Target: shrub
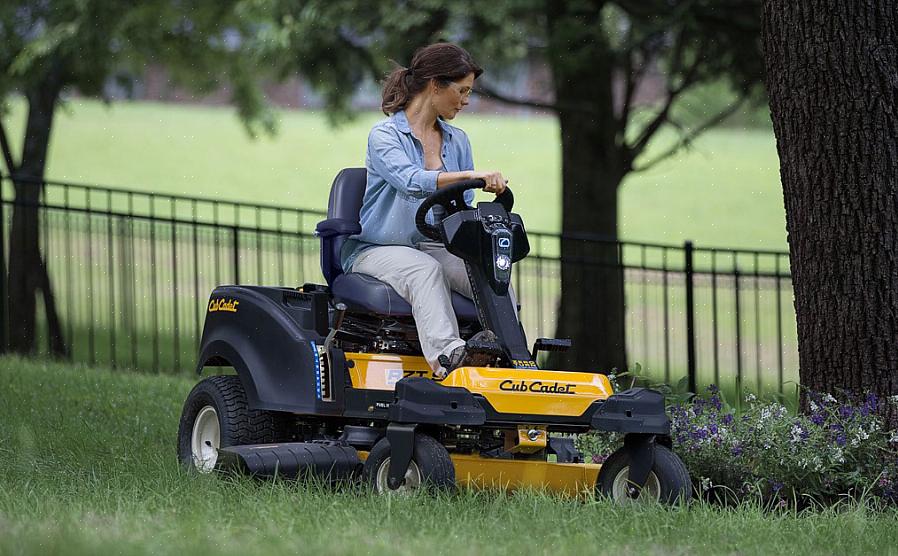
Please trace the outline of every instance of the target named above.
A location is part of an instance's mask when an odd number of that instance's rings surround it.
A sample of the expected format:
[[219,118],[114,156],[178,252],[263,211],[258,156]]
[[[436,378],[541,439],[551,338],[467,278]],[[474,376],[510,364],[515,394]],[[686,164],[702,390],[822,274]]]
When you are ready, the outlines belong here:
[[[713,386],[708,389],[709,397],[670,405],[671,433],[675,451],[689,468],[696,489],[714,498],[734,501],[749,496],[759,496],[776,504],[785,505],[790,501],[802,506],[812,502],[831,503],[842,497],[875,496],[893,503],[898,501],[898,433],[886,431],[876,412],[881,402],[872,393],[861,399],[854,398],[838,401],[830,395],[810,394],[809,413],[795,415],[778,402],[762,401],[749,394],[739,414],[726,403],[718,389]],[[598,464],[619,445],[620,438],[616,435],[584,439],[581,446]]]

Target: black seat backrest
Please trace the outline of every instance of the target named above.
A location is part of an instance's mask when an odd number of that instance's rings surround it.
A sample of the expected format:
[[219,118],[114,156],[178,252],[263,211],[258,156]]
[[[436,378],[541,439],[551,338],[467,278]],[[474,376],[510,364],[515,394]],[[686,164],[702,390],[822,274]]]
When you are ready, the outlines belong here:
[[359,221],[360,210],[367,182],[367,172],[365,168],[347,168],[340,171],[334,181],[330,193],[328,205],[328,218],[335,218]]
[[328,219],[318,224],[316,231],[321,239],[321,270],[328,284],[332,284],[335,278],[344,273],[340,261],[341,250],[346,238],[361,231],[359,225],[360,211],[367,183],[367,172],[365,168],[348,168],[340,171],[335,178],[330,192],[327,215]]

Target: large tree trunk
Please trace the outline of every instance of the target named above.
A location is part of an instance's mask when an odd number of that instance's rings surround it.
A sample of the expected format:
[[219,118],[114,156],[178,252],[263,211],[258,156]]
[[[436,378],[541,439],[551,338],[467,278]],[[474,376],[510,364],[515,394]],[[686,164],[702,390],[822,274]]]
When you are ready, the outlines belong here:
[[[874,392],[882,397],[898,394],[898,76],[898,5],[892,0],[807,0],[765,0],[763,34],[771,110],[781,167],[794,286],[801,384],[813,390],[836,393],[843,389],[856,393]],[[896,415],[893,406],[887,415],[894,423]]]
[[46,265],[42,259],[39,247],[39,204],[52,124],[58,96],[62,88],[62,71],[58,62],[50,65],[43,80],[35,84],[26,92],[29,108],[22,159],[15,173],[21,178],[15,180],[15,198],[10,236],[8,289],[9,345],[11,351],[27,354],[35,350],[36,318],[36,294],[39,289],[43,294],[50,337],[50,351],[57,355],[64,355],[66,350]]
[[[618,186],[624,175],[619,149],[616,144],[612,89],[613,58],[600,30],[602,4],[581,5],[575,10],[561,2],[550,2],[549,7],[549,57],[555,85],[562,144],[562,185],[561,298],[556,336],[573,339],[573,350],[553,355],[549,365],[556,368],[609,372],[615,368],[622,370],[626,368],[624,296],[616,240],[618,236],[617,199]],[[585,234],[613,240],[605,244],[576,238]]]

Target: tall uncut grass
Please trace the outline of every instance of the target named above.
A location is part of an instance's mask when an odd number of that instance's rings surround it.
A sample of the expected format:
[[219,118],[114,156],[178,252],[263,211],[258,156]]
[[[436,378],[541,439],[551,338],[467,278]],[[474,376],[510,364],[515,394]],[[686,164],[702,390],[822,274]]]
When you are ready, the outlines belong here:
[[808,512],[768,511],[750,504],[728,509],[697,502],[686,508],[641,507],[621,509],[605,501],[562,499],[535,492],[512,494],[465,491],[455,496],[376,497],[361,489],[186,474],[176,464],[175,443],[180,405],[195,381],[189,378],[128,373],[0,357],[0,554],[411,554],[609,554],[728,553],[751,554],[790,553],[826,554],[894,552],[898,542],[898,515],[894,511],[872,512],[859,505]]

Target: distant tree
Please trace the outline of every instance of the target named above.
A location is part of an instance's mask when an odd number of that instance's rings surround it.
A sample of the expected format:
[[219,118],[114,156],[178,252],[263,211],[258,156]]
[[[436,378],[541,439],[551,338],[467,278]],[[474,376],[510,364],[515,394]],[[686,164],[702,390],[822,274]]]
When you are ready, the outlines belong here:
[[[871,392],[884,398],[898,395],[898,72],[898,4],[893,0],[869,0],[849,2],[834,0],[765,0],[763,33],[768,89],[781,170],[795,298],[801,383],[813,390],[838,394],[847,389],[857,394]],[[897,421],[894,406],[884,406],[893,422]]]
[[[415,48],[443,38],[460,42],[493,70],[535,56],[545,61],[552,73],[552,101],[522,98],[517,91],[497,90],[488,72],[478,87],[479,93],[503,102],[545,110],[557,115],[560,126],[562,155],[562,291],[557,336],[573,338],[575,349],[552,362],[563,367],[606,370],[626,367],[623,285],[616,249],[577,239],[598,236],[613,240],[618,238],[618,192],[625,177],[665,160],[758,95],[762,81],[760,34],[761,0],[553,0],[374,2],[320,0],[304,2],[260,2],[256,5],[269,21],[278,21],[277,40],[268,42],[267,61],[286,72],[298,69],[322,91],[333,114],[346,114],[347,100],[367,77],[381,78],[389,68],[389,59],[407,64]],[[733,101],[688,127],[673,117],[685,97],[696,88],[721,81],[730,85]],[[652,106],[636,106],[637,94],[652,73],[663,76],[661,95]],[[680,131],[677,139],[650,152],[649,147],[664,127]],[[289,45],[286,57],[277,45]]]
[[[93,0],[6,0],[0,4],[0,146],[7,174],[15,175],[15,199],[10,237],[8,283],[10,335],[9,348],[25,354],[34,350],[37,291],[42,293],[49,327],[51,352],[62,355],[66,350],[47,267],[39,248],[39,214],[37,207],[41,194],[54,117],[62,92],[71,87],[86,95],[102,96],[105,84],[120,72],[139,71],[146,63],[162,63],[179,83],[200,92],[218,88],[221,76],[226,76],[234,92],[234,101],[248,126],[269,124],[257,83],[258,68],[252,66],[243,46],[245,36],[255,33],[256,25],[240,15],[239,2],[224,0],[175,1],[171,0],[150,0],[134,3]],[[16,157],[2,119],[11,93],[20,93],[27,100],[27,119],[20,157]]]

